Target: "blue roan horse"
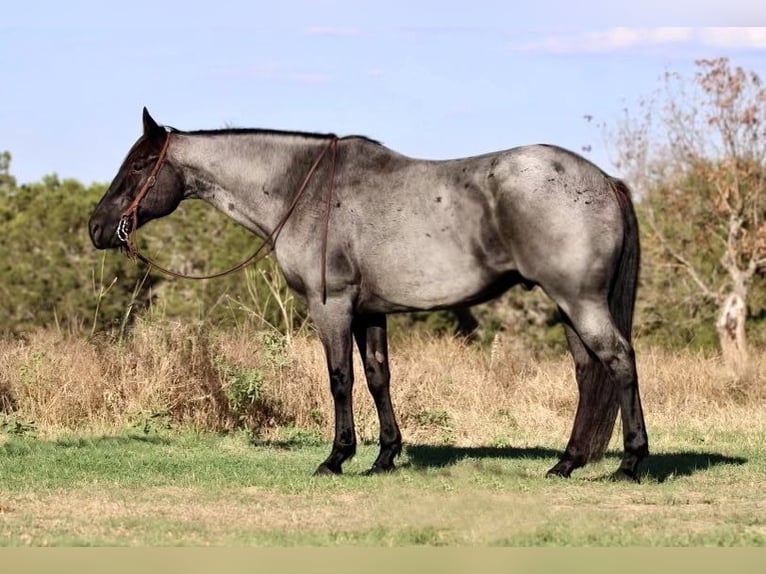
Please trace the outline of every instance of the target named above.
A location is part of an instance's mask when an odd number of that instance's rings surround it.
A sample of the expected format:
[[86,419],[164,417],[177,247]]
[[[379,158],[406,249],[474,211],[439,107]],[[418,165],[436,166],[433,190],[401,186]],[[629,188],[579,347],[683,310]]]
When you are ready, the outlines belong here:
[[341,473],[343,463],[355,454],[356,438],[352,406],[352,338],[356,340],[380,423],[380,452],[370,471],[390,471],[403,444],[390,399],[386,317],[387,313],[466,306],[496,297],[515,284],[538,285],[558,304],[576,369],[579,401],[570,440],[560,460],[547,474],[564,476],[603,454],[620,410],[624,437],[624,455],[614,477],[637,481],[639,464],[648,454],[647,435],[639,395],[631,332],[639,259],[638,226],[627,187],[578,155],[551,145],[533,145],[450,161],[430,161],[405,157],[368,138],[250,129],[231,129],[186,132],[159,126],[144,109],[143,131],[89,220],[89,232],[98,249],[123,247],[134,230],[150,220],[171,214],[184,198],[202,198],[271,244],[289,287],[305,298],[325,350],[335,411],[335,434],[331,452],[316,473]]

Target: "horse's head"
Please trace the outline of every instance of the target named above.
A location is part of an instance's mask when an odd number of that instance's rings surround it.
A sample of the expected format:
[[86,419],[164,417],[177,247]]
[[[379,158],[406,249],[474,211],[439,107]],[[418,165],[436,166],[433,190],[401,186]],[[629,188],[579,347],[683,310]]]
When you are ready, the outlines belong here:
[[89,220],[89,229],[91,240],[96,248],[103,249],[124,246],[129,232],[149,221],[169,214],[175,210],[184,196],[184,185],[179,171],[168,158],[166,154],[172,133],[156,123],[144,107],[143,114],[144,133],[132,147],[106,192],[99,202]]

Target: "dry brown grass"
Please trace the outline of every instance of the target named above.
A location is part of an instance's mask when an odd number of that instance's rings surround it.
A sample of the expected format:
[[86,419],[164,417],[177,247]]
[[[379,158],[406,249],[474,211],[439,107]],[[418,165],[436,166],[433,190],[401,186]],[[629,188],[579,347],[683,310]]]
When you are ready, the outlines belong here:
[[[258,426],[260,432],[282,425],[321,429],[327,436],[331,432],[332,412],[322,348],[315,337],[297,338],[283,348],[280,341],[251,332],[209,332],[188,326],[151,322],[137,324],[130,339],[120,343],[40,330],[23,340],[0,340],[0,408],[20,420],[34,422],[41,433],[54,432],[58,429],[107,428],[132,424],[157,413],[177,424],[192,424],[204,429],[231,428],[241,423]],[[564,356],[538,362],[516,351],[511,342],[499,338],[489,351],[446,338],[410,338],[392,346],[392,397],[407,441],[440,440],[457,444],[501,444],[505,433],[551,433],[563,437],[568,433],[577,399],[570,358]],[[718,357],[647,349],[638,354],[642,394],[649,425],[731,428],[763,428],[766,415],[766,359],[756,358],[746,374],[731,375]],[[232,367],[240,373],[255,374],[262,383],[256,400],[246,413],[236,412],[231,403]],[[360,375],[354,393],[358,432],[361,439],[377,439],[377,415]],[[357,359],[356,373],[363,372]]]
[[[519,499],[518,493],[420,492],[416,507],[408,497],[398,492],[402,485],[379,485],[375,493],[364,492],[284,494],[254,487],[216,494],[214,505],[207,503],[210,496],[204,489],[167,488],[121,491],[59,491],[19,495],[13,502],[23,512],[27,522],[19,526],[18,538],[23,545],[48,546],[57,533],[63,531],[71,538],[83,540],[121,540],[120,544],[145,545],[147,537],[160,537],[164,544],[181,542],[198,545],[220,545],[243,531],[257,541],[259,532],[280,530],[289,533],[300,532],[303,539],[322,534],[331,525],[341,525],[346,532],[364,531],[374,524],[382,532],[432,528],[435,515],[444,517],[439,530],[462,533],[463,543],[480,544],[504,531],[535,528],[545,523],[568,500],[563,496],[551,496],[548,507]],[[147,517],[162,516],[163,532],[150,532],[158,527],[147,523]]]

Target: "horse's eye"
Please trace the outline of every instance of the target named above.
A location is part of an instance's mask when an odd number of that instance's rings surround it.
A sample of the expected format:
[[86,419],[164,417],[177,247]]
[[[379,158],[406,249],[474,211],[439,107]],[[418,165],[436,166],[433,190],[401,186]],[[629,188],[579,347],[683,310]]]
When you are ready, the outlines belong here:
[[130,170],[132,174],[140,174],[142,171],[144,166],[141,162],[137,162],[133,164],[132,165]]

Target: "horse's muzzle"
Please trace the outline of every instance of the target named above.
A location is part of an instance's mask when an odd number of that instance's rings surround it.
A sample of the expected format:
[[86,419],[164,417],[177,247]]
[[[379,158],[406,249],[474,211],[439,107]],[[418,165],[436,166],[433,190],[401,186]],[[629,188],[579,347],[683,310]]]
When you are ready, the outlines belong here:
[[112,224],[107,224],[95,216],[90,219],[88,226],[90,238],[94,246],[98,249],[108,249],[118,247],[125,243],[118,238],[117,227]]

